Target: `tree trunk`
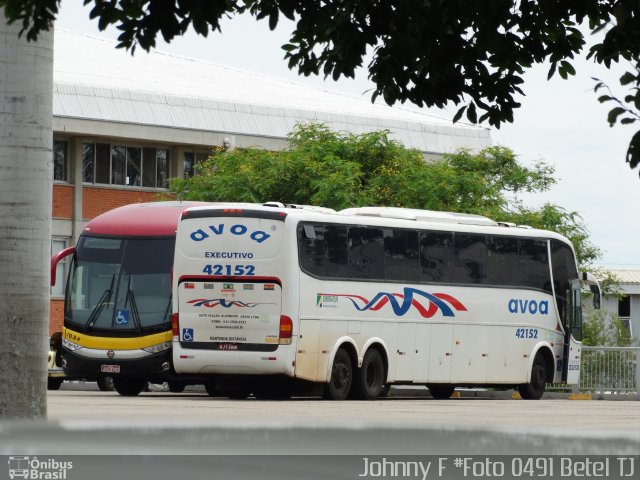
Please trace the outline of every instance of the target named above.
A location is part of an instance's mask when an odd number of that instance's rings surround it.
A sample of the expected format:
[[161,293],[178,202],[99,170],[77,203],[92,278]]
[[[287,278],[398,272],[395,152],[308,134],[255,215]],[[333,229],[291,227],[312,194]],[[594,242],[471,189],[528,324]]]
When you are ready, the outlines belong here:
[[26,38],[18,36],[21,21],[8,26],[2,9],[0,9],[0,418],[36,418],[46,416],[46,394],[49,306],[49,271],[51,227],[52,173],[52,105],[53,78],[53,32],[44,32],[37,42],[27,42]]

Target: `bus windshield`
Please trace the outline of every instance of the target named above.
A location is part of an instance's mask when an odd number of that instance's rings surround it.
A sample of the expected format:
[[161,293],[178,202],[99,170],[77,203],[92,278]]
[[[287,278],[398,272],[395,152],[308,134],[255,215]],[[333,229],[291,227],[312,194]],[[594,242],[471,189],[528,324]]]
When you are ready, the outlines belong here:
[[65,304],[65,323],[76,331],[87,332],[109,331],[123,335],[149,333],[165,330],[170,326],[171,300],[171,273],[175,238],[123,238],[82,236],[78,243],[70,275],[70,281]]

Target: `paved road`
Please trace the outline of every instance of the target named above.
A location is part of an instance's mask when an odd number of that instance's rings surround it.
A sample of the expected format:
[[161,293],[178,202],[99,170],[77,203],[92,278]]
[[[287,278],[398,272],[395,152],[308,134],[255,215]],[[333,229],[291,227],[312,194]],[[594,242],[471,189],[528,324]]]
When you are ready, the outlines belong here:
[[[121,397],[112,392],[62,391],[48,393],[49,422],[0,422],[0,455],[37,455],[39,459],[74,460],[74,469],[66,479],[89,478],[96,480],[131,477],[134,473],[141,479],[210,478],[271,480],[298,479],[356,478],[363,468],[364,456],[407,459],[432,460],[439,455],[453,461],[454,456],[499,454],[506,455],[637,455],[640,450],[640,404],[636,401],[582,401],[559,399],[535,401],[465,398],[442,401],[424,397],[383,399],[374,402],[356,401],[334,402],[317,399],[295,399],[288,401],[231,400],[198,393],[175,394],[151,392],[135,397]],[[447,470],[445,476],[428,478],[461,479],[459,470]],[[317,457],[318,453],[335,455],[331,457]]]
[[152,392],[135,397],[121,397],[112,392],[61,391],[50,392],[48,400],[49,424],[4,423],[0,429],[0,445],[19,447],[41,445],[44,451],[51,453],[79,452],[120,454],[131,452],[197,454],[217,453],[288,454],[346,453],[404,454],[485,453],[551,454],[568,453],[640,453],[640,404],[636,401],[576,401],[561,399],[534,401],[459,398],[443,401],[424,397],[410,398],[336,402],[313,399],[295,399],[288,401],[233,400],[196,393],[175,394]]
[[288,401],[232,400],[225,398],[212,398],[203,394],[144,393],[137,397],[121,397],[112,392],[62,391],[49,393],[48,412],[50,420],[76,421],[103,421],[113,424],[127,424],[133,420],[177,423],[182,422],[233,426],[258,423],[306,425],[361,426],[441,428],[507,429],[512,430],[594,431],[603,433],[622,432],[640,432],[640,403],[636,401],[621,402],[601,401],[586,401],[559,399],[535,401],[468,398],[436,400],[427,397],[382,399],[374,402],[362,401],[335,402],[316,399],[295,399]]

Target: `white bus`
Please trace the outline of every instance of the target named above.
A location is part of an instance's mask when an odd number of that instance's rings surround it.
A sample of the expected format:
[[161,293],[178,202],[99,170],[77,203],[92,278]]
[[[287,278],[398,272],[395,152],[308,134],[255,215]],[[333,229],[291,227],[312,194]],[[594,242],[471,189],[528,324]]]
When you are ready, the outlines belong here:
[[590,284],[596,305],[600,298],[599,287],[593,275],[578,273],[574,251],[567,239],[556,233],[497,223],[482,216],[393,208],[356,208],[339,212],[276,206],[259,206],[241,209],[197,207],[186,210],[178,224],[173,282],[173,354],[176,373],[211,375],[210,392],[214,381],[220,394],[242,399],[252,393],[258,398],[287,397],[294,393],[321,393],[330,399],[377,398],[388,384],[426,385],[435,398],[449,398],[456,387],[486,386],[518,389],[524,399],[540,399],[547,383],[577,383],[579,374],[581,345],[581,284]]

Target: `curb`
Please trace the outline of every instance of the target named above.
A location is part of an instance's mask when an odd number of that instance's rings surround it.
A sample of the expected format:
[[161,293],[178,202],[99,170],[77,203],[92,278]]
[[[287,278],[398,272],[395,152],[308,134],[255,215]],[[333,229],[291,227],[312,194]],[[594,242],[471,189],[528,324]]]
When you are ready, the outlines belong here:
[[[627,401],[636,401],[640,400],[640,395],[632,394],[573,393],[567,392],[559,392],[547,391],[542,398],[546,400],[554,399],[558,400],[562,399],[567,400],[604,400]],[[491,399],[503,399],[522,400],[520,394],[516,391],[512,389],[502,391],[498,390],[457,389],[451,397],[461,399],[468,398]],[[392,386],[388,398],[406,398],[410,397],[423,398],[433,398],[426,387],[414,386]]]

